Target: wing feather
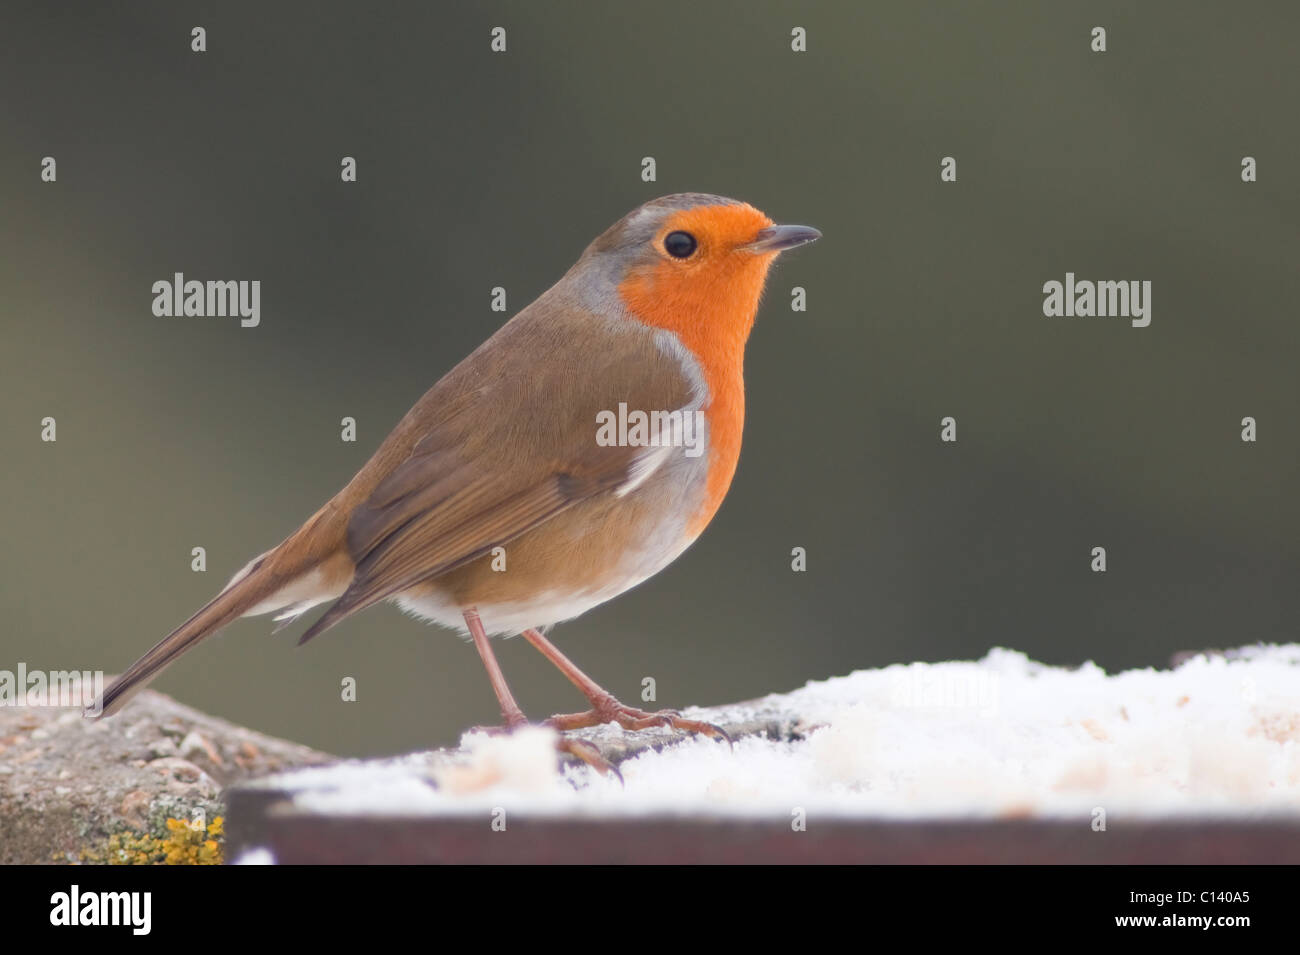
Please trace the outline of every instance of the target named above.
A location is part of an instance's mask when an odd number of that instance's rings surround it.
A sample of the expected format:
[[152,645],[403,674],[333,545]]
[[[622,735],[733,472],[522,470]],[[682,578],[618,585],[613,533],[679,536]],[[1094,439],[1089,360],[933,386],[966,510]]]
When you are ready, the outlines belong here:
[[649,477],[664,460],[663,448],[601,446],[596,442],[597,413],[626,401],[633,409],[664,410],[679,409],[694,399],[697,390],[678,359],[658,346],[653,331],[632,322],[611,324],[588,314],[570,312],[546,321],[531,312],[541,300],[499,331],[495,347],[470,357],[424,396],[373,460],[383,469],[355,486],[357,496],[347,529],[347,547],[356,569],[351,586],[299,640],[305,642],[357,611],[476,560],[579,503],[604,493],[628,493]]

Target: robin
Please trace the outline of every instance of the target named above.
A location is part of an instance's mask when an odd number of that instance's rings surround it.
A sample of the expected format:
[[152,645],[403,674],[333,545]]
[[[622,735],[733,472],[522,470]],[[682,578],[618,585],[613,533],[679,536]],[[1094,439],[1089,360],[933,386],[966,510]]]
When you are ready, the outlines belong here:
[[[419,616],[470,635],[484,663],[508,730],[527,723],[498,666],[488,636],[521,634],[573,682],[592,705],[588,712],[553,717],[546,723],[561,731],[614,722],[631,731],[656,726],[725,737],[717,727],[683,718],[674,711],[647,712],[619,702],[562,654],[542,631],[623,593],[666,567],[698,537],[720,507],[738,465],[744,412],[743,354],[770,266],[779,253],[821,237],[815,228],[775,224],[748,203],[706,194],[675,194],[642,204],[595,239],[563,277],[436,383],[408,412],[352,481],[282,543],[246,564],[221,592],[125,671],[86,712],[109,716],[177,657],[241,616],[275,613],[282,626],[323,602],[332,604],[302,635],[300,645],[369,605],[388,599]],[[560,748],[603,770],[609,768],[590,744],[561,737]]]

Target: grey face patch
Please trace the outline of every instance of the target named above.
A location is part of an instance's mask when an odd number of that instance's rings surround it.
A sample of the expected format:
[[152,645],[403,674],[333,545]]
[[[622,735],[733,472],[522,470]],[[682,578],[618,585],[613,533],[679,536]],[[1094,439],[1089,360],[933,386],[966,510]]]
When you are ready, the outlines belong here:
[[646,203],[626,215],[595,240],[588,248],[587,252],[626,252],[641,246],[646,246],[670,216],[683,210],[703,206],[743,205],[739,201],[725,197],[700,193],[681,193],[662,197]]
[[678,193],[649,201],[626,215],[594,240],[562,281],[573,300],[588,310],[604,314],[623,314],[622,304],[617,295],[617,287],[631,267],[654,264],[660,256],[650,244],[669,216],[683,210],[708,205],[743,205],[739,200],[703,193]]

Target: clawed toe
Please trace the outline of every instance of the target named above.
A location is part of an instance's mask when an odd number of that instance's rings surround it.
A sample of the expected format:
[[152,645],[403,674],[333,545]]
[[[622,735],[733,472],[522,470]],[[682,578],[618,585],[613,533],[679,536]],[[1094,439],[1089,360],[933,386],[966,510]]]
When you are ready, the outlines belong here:
[[[571,756],[594,769],[602,775],[612,774],[622,782],[623,778],[618,768],[604,757],[597,746],[589,741],[560,734],[556,744],[556,749],[559,753]],[[516,722],[508,725],[486,726],[475,726],[470,728],[470,733],[481,733],[491,736],[504,736],[531,724],[526,722],[520,723]],[[541,725],[556,728],[547,721]]]
[[725,741],[731,746],[735,744],[728,733],[714,724],[684,718],[675,710],[648,712],[612,700],[600,700],[592,710],[582,713],[553,716],[544,723],[560,731],[586,728],[614,722],[624,729],[634,731],[662,727]]
[[672,727],[678,730],[725,741],[734,750],[734,740],[727,732],[717,725],[708,722],[688,720],[680,717],[674,717],[671,722]]
[[624,781],[620,771],[600,753],[600,749],[588,741],[571,737],[561,736],[557,742],[557,751],[573,756],[603,775],[612,774],[622,783]]

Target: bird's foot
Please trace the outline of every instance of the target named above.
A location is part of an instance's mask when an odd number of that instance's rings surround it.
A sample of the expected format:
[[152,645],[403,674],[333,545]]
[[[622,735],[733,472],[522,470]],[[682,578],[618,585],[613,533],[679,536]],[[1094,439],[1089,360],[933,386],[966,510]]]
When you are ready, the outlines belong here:
[[[565,736],[560,734],[556,742],[556,752],[574,757],[603,775],[611,773],[622,782],[623,778],[617,767],[603,756],[598,747],[589,741]],[[509,718],[503,726],[473,726],[470,732],[479,732],[494,736],[507,735],[527,726],[534,725],[521,716]],[[539,725],[555,728],[548,721]]]
[[596,745],[588,741],[561,735],[557,741],[556,747],[558,752],[573,756],[595,770],[602,775],[613,774],[622,783],[624,778],[616,766],[604,757]]
[[628,730],[641,730],[659,727],[666,727],[680,731],[726,741],[730,745],[734,745],[731,737],[721,728],[711,723],[686,719],[677,711],[668,709],[651,712],[629,706],[608,695],[592,699],[593,709],[583,713],[552,716],[542,724],[563,731],[586,728],[613,722]]

